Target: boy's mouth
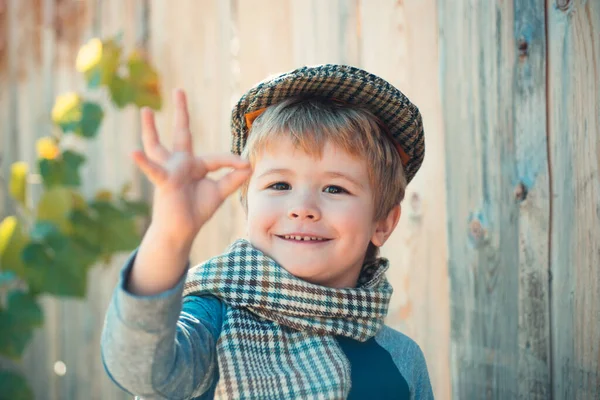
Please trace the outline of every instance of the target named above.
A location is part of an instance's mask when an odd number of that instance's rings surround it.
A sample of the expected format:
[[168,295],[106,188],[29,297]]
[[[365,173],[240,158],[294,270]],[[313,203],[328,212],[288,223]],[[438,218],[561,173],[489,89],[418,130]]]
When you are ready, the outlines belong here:
[[332,239],[325,238],[320,236],[301,234],[292,234],[288,235],[275,235],[284,240],[293,242],[314,243],[323,243]]

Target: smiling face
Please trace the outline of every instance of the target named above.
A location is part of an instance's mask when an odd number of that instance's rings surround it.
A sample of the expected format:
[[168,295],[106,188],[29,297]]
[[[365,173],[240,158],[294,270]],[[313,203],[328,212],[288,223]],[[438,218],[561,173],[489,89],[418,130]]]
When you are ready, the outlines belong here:
[[369,179],[366,161],[351,155],[329,142],[325,144],[321,157],[310,155],[295,146],[289,138],[280,137],[263,150],[254,162],[254,171],[248,186],[247,197],[247,231],[249,241],[257,248],[277,262],[289,272],[299,278],[315,284],[332,287],[354,287],[362,267],[368,245],[372,241],[376,246],[381,246],[397,222],[398,215],[380,222],[374,222],[374,198]]

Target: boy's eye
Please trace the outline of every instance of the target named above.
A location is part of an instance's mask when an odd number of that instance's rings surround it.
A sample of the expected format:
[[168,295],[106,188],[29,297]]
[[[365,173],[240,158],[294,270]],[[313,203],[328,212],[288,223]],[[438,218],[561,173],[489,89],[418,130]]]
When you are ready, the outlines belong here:
[[343,188],[339,186],[331,185],[328,186],[323,190],[327,193],[334,194],[338,194],[349,193],[348,191]]
[[279,191],[285,190],[289,190],[290,186],[290,185],[284,182],[277,182],[267,187],[270,189],[276,190]]

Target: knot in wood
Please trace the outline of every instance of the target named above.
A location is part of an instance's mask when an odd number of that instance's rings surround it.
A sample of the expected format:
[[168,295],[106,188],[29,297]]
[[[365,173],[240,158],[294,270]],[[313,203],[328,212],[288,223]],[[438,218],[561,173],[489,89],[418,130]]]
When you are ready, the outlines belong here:
[[519,58],[522,59],[526,58],[528,55],[528,42],[524,39],[519,39],[518,42],[518,50]]
[[474,219],[470,221],[469,226],[469,233],[471,237],[475,242],[480,243],[485,239],[486,233],[486,232],[481,223],[479,219]]
[[521,182],[519,182],[515,188],[514,191],[514,196],[515,200],[520,202],[525,200],[527,196],[528,192],[527,187]]
[[557,0],[556,3],[557,8],[562,11],[566,11],[569,7],[570,6],[571,0]]

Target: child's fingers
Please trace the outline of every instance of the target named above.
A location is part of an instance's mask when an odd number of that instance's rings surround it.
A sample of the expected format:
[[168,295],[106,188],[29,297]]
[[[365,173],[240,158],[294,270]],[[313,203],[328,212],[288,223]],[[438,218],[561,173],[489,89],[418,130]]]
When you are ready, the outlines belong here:
[[174,151],[180,151],[192,154],[193,150],[192,139],[191,133],[189,127],[189,116],[186,96],[184,90],[178,89],[173,92],[174,101],[176,110],[175,111],[173,146]]
[[161,167],[148,158],[142,151],[135,151],[131,154],[136,164],[148,178],[153,184],[157,186],[163,183],[168,177],[168,173]]
[[159,140],[154,118],[154,113],[148,107],[144,107],[141,112],[142,132],[142,142],[145,153],[154,161],[163,163],[168,158],[169,154],[167,150],[162,145]]
[[250,167],[246,169],[240,169],[232,171],[221,178],[217,182],[217,186],[220,197],[223,200],[234,192],[250,177],[252,171]]
[[250,163],[236,155],[229,153],[223,153],[221,154],[211,154],[200,157],[196,157],[194,164],[194,176],[196,179],[200,179],[205,176],[208,172],[213,172],[223,168],[231,167],[232,168],[244,169],[250,167]]

